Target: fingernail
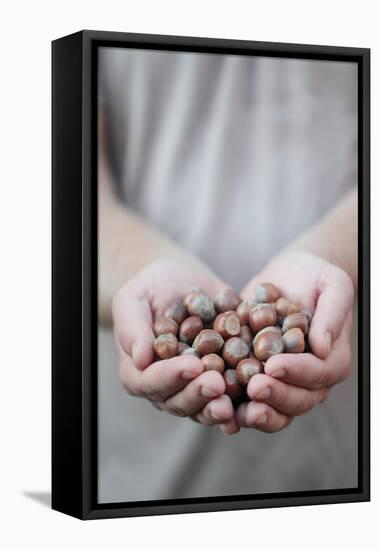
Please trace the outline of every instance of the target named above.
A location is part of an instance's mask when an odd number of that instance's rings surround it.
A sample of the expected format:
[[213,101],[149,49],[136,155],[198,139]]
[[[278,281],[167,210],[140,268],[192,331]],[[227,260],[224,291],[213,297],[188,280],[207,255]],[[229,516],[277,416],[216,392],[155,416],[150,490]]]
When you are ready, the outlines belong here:
[[206,398],[212,398],[218,395],[220,393],[215,391],[211,389],[206,386],[202,386],[204,387],[201,387],[201,395]]
[[220,416],[218,415],[216,411],[214,411],[211,407],[210,412],[210,414],[213,419],[218,421],[222,420]]
[[266,388],[258,392],[254,397],[254,399],[266,399],[270,397],[271,393],[271,392],[270,388]]
[[265,412],[264,414],[258,417],[257,419],[253,420],[252,424],[257,425],[262,425],[266,423],[267,421],[267,415]]
[[270,376],[276,378],[284,378],[286,374],[286,372],[284,368],[280,368],[280,369],[275,370],[269,373]]
[[198,372],[188,371],[183,371],[182,374],[182,378],[185,380],[191,380],[198,376],[199,373]]

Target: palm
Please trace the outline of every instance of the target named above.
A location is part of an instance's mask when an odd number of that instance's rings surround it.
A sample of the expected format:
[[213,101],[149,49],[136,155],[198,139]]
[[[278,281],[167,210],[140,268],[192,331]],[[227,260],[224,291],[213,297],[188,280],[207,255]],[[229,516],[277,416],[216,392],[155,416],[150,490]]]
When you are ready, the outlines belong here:
[[128,392],[149,399],[159,408],[180,416],[188,416],[204,424],[228,424],[230,432],[238,430],[233,414],[233,407],[230,398],[224,394],[225,384],[222,376],[217,371],[205,371],[198,358],[188,355],[154,362],[152,343],[154,338],[153,321],[162,315],[171,302],[187,293],[194,286],[203,288],[212,298],[228,286],[199,262],[191,261],[184,263],[161,261],[150,265],[140,272],[119,291],[113,301],[114,330],[119,353],[119,366],[121,380]]
[[150,265],[141,272],[134,284],[138,287],[137,291],[141,299],[147,301],[150,307],[152,318],[159,317],[173,300],[186,294],[193,287],[200,287],[213,298],[223,289],[227,286],[211,272],[199,265],[191,266],[181,264],[177,262],[165,261],[160,261]]
[[[279,256],[270,262],[262,272],[246,285],[242,293],[245,299],[255,297],[255,288],[259,283],[268,282],[275,284],[284,296],[293,302],[315,309],[309,333],[309,341],[312,353],[273,355],[265,364],[265,374],[259,374],[251,379],[247,390],[251,403],[240,406],[237,415],[239,426],[255,427],[264,431],[272,432],[277,431],[288,425],[293,417],[306,412],[326,398],[332,385],[344,380],[350,372],[351,360],[350,339],[352,314],[351,310],[354,297],[354,290],[349,276],[338,267],[308,253],[298,253]],[[266,396],[262,397],[262,390],[266,390]]]
[[326,270],[332,270],[333,266],[320,258],[309,254],[297,254],[292,256],[286,256],[280,257],[268,264],[261,273],[246,285],[242,292],[243,298],[253,298],[257,284],[268,281],[272,283],[278,287],[282,294],[292,302],[301,304],[307,307],[315,308],[317,303],[317,299],[320,293],[320,283]]

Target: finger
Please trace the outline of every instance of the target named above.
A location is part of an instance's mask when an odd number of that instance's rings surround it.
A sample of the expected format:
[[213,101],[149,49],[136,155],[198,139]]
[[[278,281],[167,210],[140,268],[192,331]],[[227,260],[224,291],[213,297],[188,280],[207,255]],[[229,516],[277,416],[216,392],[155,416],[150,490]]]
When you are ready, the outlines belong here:
[[120,363],[119,368],[120,378],[124,386],[130,394],[141,397],[144,397],[152,401],[163,401],[183,388],[192,380],[202,373],[204,368],[201,362],[198,358],[191,356],[184,356],[166,360],[159,361],[151,365],[142,371],[138,370],[135,366],[130,356],[126,355]]
[[224,394],[217,398],[211,401],[199,412],[195,414],[195,417],[200,423],[210,425],[224,423],[228,421],[232,418],[234,413],[233,408],[232,402],[228,396]]
[[136,373],[140,375],[140,395],[151,400],[164,401],[181,390],[192,380],[201,374],[204,369],[202,362],[197,358],[193,356],[182,356],[166,360],[159,361],[152,364],[142,372],[135,369]]
[[322,360],[312,354],[305,353],[301,354],[280,354],[273,356],[266,361],[264,369],[266,374],[272,377],[288,383],[310,389],[315,389],[327,386],[331,386],[346,379],[351,369],[351,345],[350,341],[351,327],[351,316],[349,315],[344,328],[340,336],[335,343],[329,356],[326,360]]
[[114,323],[114,330],[123,351],[131,356],[137,368],[143,369],[153,362],[154,358],[152,344],[155,337],[152,326],[152,315],[150,306],[147,297],[138,294],[132,283],[121,291],[121,293],[116,295],[112,305],[112,311]]
[[350,277],[343,271],[333,266],[329,266],[324,269],[319,282],[319,290],[320,294],[318,298],[316,310],[312,320],[309,335],[309,342],[312,350],[320,359],[325,359],[329,354],[334,343],[341,333],[345,322],[352,308],[354,297],[354,289]]
[[245,427],[258,429],[257,430],[269,433],[277,432],[289,425],[292,420],[291,417],[281,413],[264,403],[249,402],[244,411],[244,418],[239,419],[240,423]]
[[246,424],[246,414],[248,403],[249,402],[243,402],[242,404],[238,406],[236,413],[236,419],[238,426],[243,427],[247,427]]
[[219,424],[218,427],[223,434],[228,435],[232,435],[236,434],[240,431],[240,427],[237,422],[236,419],[235,414],[231,419],[224,423]]
[[202,409],[208,402],[224,393],[225,387],[225,383],[221,374],[215,371],[206,371],[191,382],[182,390],[165,401],[166,409],[173,414],[180,416],[190,416]]
[[329,392],[329,388],[322,388],[315,390],[309,390],[282,382],[264,374],[258,374],[251,379],[247,388],[247,392],[251,400],[266,403],[276,410],[288,416],[298,416],[306,413],[318,404],[326,399]]
[[160,411],[165,411],[165,408],[163,402],[157,401],[150,401],[150,402],[154,407]]

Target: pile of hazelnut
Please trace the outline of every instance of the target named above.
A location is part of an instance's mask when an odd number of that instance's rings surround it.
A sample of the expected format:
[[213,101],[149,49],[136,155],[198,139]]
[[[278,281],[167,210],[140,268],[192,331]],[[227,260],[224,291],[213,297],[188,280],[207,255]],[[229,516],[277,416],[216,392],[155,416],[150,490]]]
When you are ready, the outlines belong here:
[[310,309],[291,302],[281,295],[278,289],[272,283],[263,283],[256,287],[254,300],[242,301],[239,295],[232,289],[227,289],[218,295],[214,301],[200,288],[193,289],[183,298],[176,299],[166,310],[163,317],[156,319],[154,326],[155,338],[153,346],[157,360],[170,358],[180,355],[190,354],[200,358],[206,370],[216,370],[223,375],[226,387],[225,393],[230,396],[236,406],[246,399],[246,387],[250,379],[256,374],[264,371],[263,367],[266,360],[273,355],[283,353],[301,353],[309,349],[307,337],[313,313]]

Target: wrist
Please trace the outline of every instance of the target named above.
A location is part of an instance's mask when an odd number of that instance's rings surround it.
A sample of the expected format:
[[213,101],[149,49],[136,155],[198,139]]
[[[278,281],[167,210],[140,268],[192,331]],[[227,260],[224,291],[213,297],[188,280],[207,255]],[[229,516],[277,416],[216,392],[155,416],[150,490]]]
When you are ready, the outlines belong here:
[[312,228],[290,244],[277,255],[281,257],[285,255],[302,254],[307,254],[321,259],[342,269],[350,278],[355,288],[357,283],[356,246],[356,242],[350,242],[347,247],[345,243],[340,246],[338,242],[333,238],[332,229],[324,224],[320,224]]

